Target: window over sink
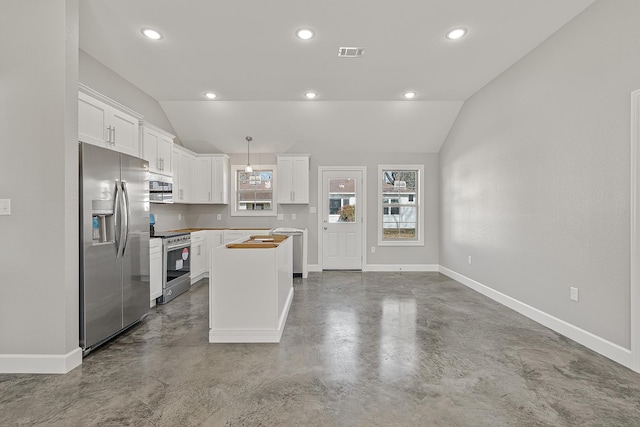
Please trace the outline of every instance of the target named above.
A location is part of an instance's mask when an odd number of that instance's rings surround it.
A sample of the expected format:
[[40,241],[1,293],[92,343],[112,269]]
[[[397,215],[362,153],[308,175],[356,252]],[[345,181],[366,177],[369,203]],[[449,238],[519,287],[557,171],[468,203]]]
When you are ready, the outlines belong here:
[[245,166],[241,165],[233,165],[232,170],[234,178],[234,190],[232,193],[232,198],[233,208],[231,214],[233,216],[277,216],[277,209],[274,197],[274,190],[276,174],[275,169],[275,165],[265,165],[267,166],[253,165],[253,172],[245,172]]

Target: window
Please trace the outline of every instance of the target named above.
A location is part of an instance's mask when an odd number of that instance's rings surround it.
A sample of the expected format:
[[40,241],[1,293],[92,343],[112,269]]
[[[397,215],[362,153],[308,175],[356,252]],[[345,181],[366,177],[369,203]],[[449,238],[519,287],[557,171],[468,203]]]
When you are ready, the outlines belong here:
[[424,239],[423,226],[424,218],[422,202],[423,197],[422,188],[423,165],[379,165],[379,210],[381,214],[378,223],[378,245],[383,246],[424,246]]
[[261,166],[255,165],[253,172],[249,173],[244,171],[245,166],[235,165],[232,168],[234,180],[234,190],[232,193],[232,198],[233,208],[231,212],[231,216],[273,216],[277,215],[276,206],[274,199],[275,166]]

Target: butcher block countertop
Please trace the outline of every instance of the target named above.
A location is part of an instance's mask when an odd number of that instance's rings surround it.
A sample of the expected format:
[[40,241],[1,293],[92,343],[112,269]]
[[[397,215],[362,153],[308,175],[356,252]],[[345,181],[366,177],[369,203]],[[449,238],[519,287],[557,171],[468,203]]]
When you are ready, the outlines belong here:
[[226,247],[232,249],[268,249],[277,248],[283,241],[287,239],[287,236],[279,235],[262,235],[258,236],[250,236],[250,238],[242,242],[232,243],[227,244]]
[[268,231],[272,229],[270,228],[255,227],[233,228],[227,227],[224,227],[220,228],[188,228],[172,230],[170,231],[177,232],[195,232],[209,230],[264,230]]

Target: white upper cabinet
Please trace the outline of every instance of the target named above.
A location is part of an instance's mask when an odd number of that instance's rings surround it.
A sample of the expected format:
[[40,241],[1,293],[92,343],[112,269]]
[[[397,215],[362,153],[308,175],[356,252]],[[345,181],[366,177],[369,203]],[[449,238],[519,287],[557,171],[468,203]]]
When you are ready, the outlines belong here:
[[309,204],[309,156],[277,156],[277,170],[278,174],[277,185],[277,200],[279,204]]
[[228,204],[229,195],[228,188],[229,164],[229,157],[226,155],[196,155],[196,172],[193,177],[191,202],[202,204]]
[[192,202],[203,204],[211,203],[212,197],[211,189],[212,171],[211,158],[207,157],[196,157],[195,180],[192,187],[193,189],[193,193]]
[[173,199],[174,203],[191,203],[191,190],[192,176],[194,173],[196,165],[195,158],[195,154],[177,145],[173,145],[173,150],[172,162],[173,170]]
[[211,156],[212,172],[211,190],[212,196],[212,203],[219,204],[229,204],[229,156],[225,155],[218,155],[216,156]]
[[85,86],[80,84],[78,111],[78,133],[79,141],[103,147],[134,156],[139,156],[139,123],[143,116],[129,109]]
[[141,157],[149,162],[150,171],[153,172],[171,176],[172,174],[172,159],[173,141],[175,136],[149,123],[143,123],[141,132],[142,136],[142,144]]

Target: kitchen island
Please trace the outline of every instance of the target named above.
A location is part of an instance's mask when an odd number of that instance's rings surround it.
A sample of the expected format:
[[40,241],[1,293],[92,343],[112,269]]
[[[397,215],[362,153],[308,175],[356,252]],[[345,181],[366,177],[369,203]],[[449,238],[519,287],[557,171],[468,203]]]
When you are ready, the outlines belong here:
[[209,343],[278,343],[281,338],[293,296],[292,238],[284,236],[265,236],[245,238],[213,249],[211,255],[209,306]]

